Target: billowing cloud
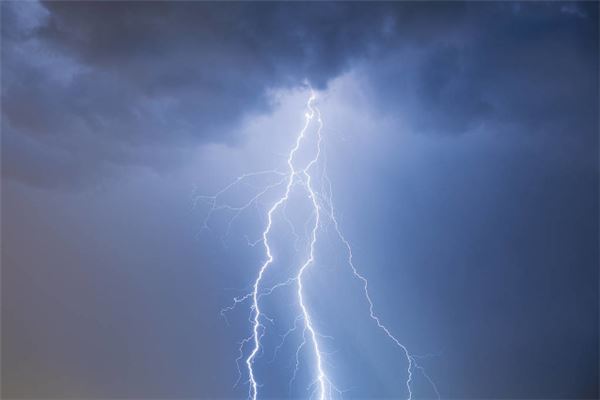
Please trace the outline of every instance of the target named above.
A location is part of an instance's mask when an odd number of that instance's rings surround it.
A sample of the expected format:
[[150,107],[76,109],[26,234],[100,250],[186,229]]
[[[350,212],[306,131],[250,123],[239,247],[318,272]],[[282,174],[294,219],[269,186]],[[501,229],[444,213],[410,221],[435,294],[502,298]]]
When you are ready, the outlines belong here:
[[597,109],[598,63],[597,59],[598,37],[598,11],[596,5],[532,4],[504,3],[491,7],[485,4],[470,4],[460,20],[424,46],[420,43],[407,41],[379,61],[366,63],[365,74],[373,84],[382,108],[393,109],[404,116],[415,130],[445,134],[461,133],[482,125],[500,124],[530,134],[534,133],[594,136]]
[[382,35],[381,12],[366,17],[358,7],[334,5],[319,6],[262,4],[158,3],[98,2],[88,4],[51,2],[43,4],[5,4],[3,31],[3,129],[5,136],[5,175],[39,185],[82,182],[91,177],[108,173],[115,164],[141,164],[156,167],[169,164],[182,154],[180,149],[206,142],[232,142],[235,138],[235,125],[243,116],[269,107],[267,93],[272,88],[302,84],[305,78],[320,87],[343,70],[352,57],[366,51],[373,38]]
[[[575,4],[537,5],[500,4],[485,7],[471,4],[353,3],[224,3],[51,2],[47,3],[3,3],[2,40],[2,112],[4,176],[41,186],[68,186],[92,181],[117,172],[122,165],[141,165],[159,169],[176,164],[193,147],[209,142],[236,143],[236,125],[245,117],[270,109],[269,90],[300,85],[307,80],[319,89],[346,70],[360,66],[382,110],[403,115],[415,132],[461,133],[490,121],[578,129],[595,117],[593,88],[597,86],[595,52],[597,48],[597,6]],[[562,118],[548,122],[546,112],[550,109]]]

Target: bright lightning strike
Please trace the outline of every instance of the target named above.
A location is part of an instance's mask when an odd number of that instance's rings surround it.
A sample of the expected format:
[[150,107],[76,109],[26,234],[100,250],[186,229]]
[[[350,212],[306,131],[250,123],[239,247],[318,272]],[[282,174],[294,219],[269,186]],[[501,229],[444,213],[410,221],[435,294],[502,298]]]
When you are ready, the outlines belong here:
[[[305,285],[305,273],[311,268],[315,267],[316,256],[315,251],[319,238],[319,231],[324,219],[333,224],[336,235],[345,248],[347,256],[346,260],[354,277],[362,284],[363,294],[369,308],[369,316],[388,339],[399,348],[406,360],[407,377],[405,384],[409,400],[413,397],[413,375],[417,369],[431,385],[432,389],[439,399],[439,392],[433,381],[417,362],[417,357],[411,354],[405,345],[400,342],[382,322],[374,309],[367,278],[358,271],[353,259],[352,247],[342,232],[334,207],[331,182],[328,177],[324,165],[322,171],[323,190],[319,193],[314,186],[314,170],[321,161],[322,155],[321,147],[323,123],[319,109],[315,106],[316,94],[312,89],[306,105],[305,122],[287,156],[287,172],[273,170],[244,174],[212,196],[199,196],[197,200],[203,200],[209,204],[210,210],[204,222],[203,229],[210,229],[209,222],[214,212],[225,209],[234,213],[227,226],[226,235],[229,235],[232,224],[240,215],[272,191],[284,187],[283,192],[271,205],[266,212],[266,225],[259,240],[253,243],[248,240],[249,245],[254,246],[261,242],[264,247],[265,259],[259,269],[251,291],[243,296],[234,298],[232,305],[221,310],[223,316],[241,303],[250,302],[250,314],[251,334],[241,341],[237,360],[239,376],[237,384],[242,376],[239,363],[243,360],[247,371],[249,390],[248,398],[254,400],[258,399],[261,386],[254,364],[264,348],[262,341],[266,330],[265,321],[274,324],[274,320],[266,315],[261,307],[261,298],[268,296],[278,289],[295,285],[295,295],[300,311],[294,320],[294,324],[282,337],[281,342],[275,349],[273,360],[289,335],[297,331],[298,325],[302,324],[302,340],[295,351],[295,366],[293,375],[289,383],[290,391],[300,368],[300,353],[306,347],[310,349],[313,364],[311,369],[314,379],[309,388],[313,388],[311,396],[323,400],[341,396],[343,392],[334,385],[325,367],[323,347],[320,340],[325,337],[318,332],[314,324],[311,310],[306,302]],[[298,267],[295,275],[270,287],[264,287],[265,275],[272,266],[275,259],[272,248],[271,239],[275,214],[281,209],[285,221],[291,226],[296,239],[294,245],[297,250],[299,236],[285,212],[293,189],[296,185],[301,186],[308,197],[312,215],[306,222],[310,227],[307,254]],[[274,183],[266,185],[245,203],[238,207],[219,203],[221,196],[247,179],[264,175],[280,176],[279,180]],[[297,166],[297,155],[307,138],[311,124],[316,124],[315,137],[316,145],[309,160],[302,168]],[[246,345],[251,345],[251,351],[244,357]]]

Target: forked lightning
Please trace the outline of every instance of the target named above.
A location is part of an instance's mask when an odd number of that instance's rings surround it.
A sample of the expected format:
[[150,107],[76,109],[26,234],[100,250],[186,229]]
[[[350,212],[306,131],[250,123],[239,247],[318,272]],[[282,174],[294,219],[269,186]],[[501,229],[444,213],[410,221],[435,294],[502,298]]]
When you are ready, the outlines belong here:
[[[275,350],[275,356],[288,336],[300,327],[302,331],[302,341],[297,348],[294,373],[289,383],[290,390],[300,366],[299,354],[307,345],[310,350],[313,363],[311,371],[314,377],[310,397],[323,400],[341,396],[343,392],[334,385],[326,370],[323,359],[324,355],[320,341],[323,336],[319,334],[313,322],[313,315],[306,302],[305,289],[305,273],[311,268],[316,268],[315,249],[319,241],[320,228],[325,218],[332,223],[338,238],[347,251],[347,262],[354,277],[362,284],[364,297],[369,307],[369,316],[390,341],[399,348],[406,359],[407,369],[406,389],[409,400],[413,397],[413,375],[417,369],[431,385],[432,389],[439,398],[438,389],[411,353],[390,331],[375,312],[366,277],[360,273],[354,263],[351,245],[343,234],[335,212],[331,186],[322,157],[322,135],[323,123],[320,112],[316,105],[316,93],[312,90],[306,105],[307,109],[304,124],[287,156],[287,172],[274,170],[245,174],[239,177],[213,196],[199,196],[199,200],[207,201],[210,206],[210,210],[204,222],[204,228],[208,228],[210,219],[214,212],[225,209],[235,212],[227,225],[227,235],[235,218],[268,193],[281,187],[282,194],[272,204],[266,213],[266,225],[258,242],[248,244],[255,245],[261,242],[264,247],[265,260],[259,269],[255,280],[252,285],[252,291],[244,296],[235,298],[232,305],[221,310],[223,315],[243,302],[251,301],[250,312],[251,334],[240,343],[238,363],[243,360],[247,371],[249,390],[248,399],[256,400],[259,396],[261,385],[255,369],[255,363],[263,346],[262,340],[266,330],[265,322],[275,323],[261,310],[261,299],[279,288],[295,285],[295,293],[301,313],[295,318],[293,326],[282,336],[282,340]],[[309,245],[303,262],[298,266],[296,275],[284,281],[269,287],[264,287],[265,274],[273,266],[274,258],[270,240],[273,233],[273,223],[277,212],[286,208],[293,189],[297,183],[306,192],[312,212],[306,224],[310,224]],[[273,184],[265,185],[261,190],[242,206],[236,207],[218,203],[222,195],[245,180],[259,175],[273,175],[283,177]],[[307,140],[312,123],[317,125],[314,131],[312,156],[303,168],[297,167],[295,162],[298,153]],[[321,177],[323,190],[319,192],[315,188],[315,168],[321,163],[323,164]],[[251,349],[244,351],[249,344]]]

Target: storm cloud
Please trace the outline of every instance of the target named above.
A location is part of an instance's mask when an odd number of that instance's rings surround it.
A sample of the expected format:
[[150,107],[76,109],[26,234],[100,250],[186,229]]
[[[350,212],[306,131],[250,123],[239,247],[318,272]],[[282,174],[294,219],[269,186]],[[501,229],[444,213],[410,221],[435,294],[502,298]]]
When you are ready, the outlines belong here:
[[[262,246],[246,246],[263,231],[268,197],[228,225],[226,206],[209,222],[214,232],[201,231],[209,205],[200,203],[192,210],[191,192],[211,195],[243,173],[282,167],[303,119],[309,84],[319,90],[317,104],[323,116],[323,147],[340,223],[352,244],[355,262],[368,278],[376,308],[386,323],[419,358],[445,398],[598,398],[598,2],[127,2],[123,1],[1,2],[1,6],[2,132],[2,397],[13,398],[240,398],[248,394],[244,383],[234,387],[239,343],[248,334],[247,316],[231,315],[229,327],[219,314],[235,295],[245,294],[264,258]],[[369,319],[367,304],[340,283],[351,278],[338,259],[318,252],[319,276],[309,284],[332,297],[309,296],[314,303],[339,307],[340,313],[317,312],[319,319],[342,331],[331,344],[335,370],[349,398],[398,397],[405,366]],[[260,377],[287,384],[287,357]],[[416,373],[417,398],[433,395],[428,382]],[[235,202],[257,188],[253,180],[226,199]],[[366,313],[355,315],[344,299],[353,299]]]
[[80,186],[118,173],[123,166],[140,165],[159,170],[179,164],[194,147],[208,143],[234,144],[240,139],[236,129],[245,117],[271,110],[270,91],[309,84],[321,89],[345,71],[358,68],[372,89],[373,98],[391,117],[400,115],[415,133],[460,134],[492,123],[556,135],[576,136],[573,140],[589,150],[594,134],[588,131],[596,112],[597,62],[594,51],[597,47],[597,8],[592,4],[569,3],[543,4],[498,3],[491,6],[475,4],[353,3],[284,4],[280,3],[228,3],[50,2],[41,4],[3,3],[2,90],[3,170],[6,177],[41,186]]
[[73,3],[50,2],[42,4],[3,4],[3,129],[5,134],[6,176],[42,185],[51,185],[65,179],[77,181],[102,173],[100,169],[116,164],[145,164],[157,168],[182,155],[175,150],[201,143],[235,141],[235,126],[246,114],[268,110],[268,90],[302,84],[307,78],[315,87],[321,87],[347,67],[351,59],[365,53],[374,39],[384,34],[384,15],[381,10],[366,16],[358,6],[331,4],[316,5],[183,3],[178,4],[121,2]]

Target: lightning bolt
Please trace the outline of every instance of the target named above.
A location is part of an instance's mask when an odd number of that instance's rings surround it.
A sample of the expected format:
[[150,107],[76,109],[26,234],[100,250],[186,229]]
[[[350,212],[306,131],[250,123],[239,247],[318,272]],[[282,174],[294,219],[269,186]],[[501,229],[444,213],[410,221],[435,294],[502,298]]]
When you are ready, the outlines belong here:
[[[364,297],[369,307],[369,316],[380,330],[402,353],[407,363],[405,384],[409,400],[413,398],[413,377],[416,369],[427,380],[438,398],[440,393],[433,380],[417,362],[417,356],[412,355],[396,336],[392,334],[376,312],[370,293],[368,279],[356,268],[350,243],[343,234],[334,206],[332,184],[327,174],[326,163],[322,170],[322,188],[320,192],[315,189],[313,171],[322,158],[323,124],[320,111],[315,105],[317,94],[311,89],[307,103],[304,124],[287,156],[287,172],[270,170],[244,174],[212,196],[198,196],[196,200],[208,202],[210,209],[203,223],[203,229],[210,229],[209,223],[214,212],[225,210],[233,213],[227,226],[226,235],[229,235],[232,224],[241,214],[273,190],[284,187],[283,193],[274,201],[266,213],[266,225],[258,241],[252,242],[248,240],[249,245],[254,246],[261,242],[264,247],[265,258],[252,285],[252,290],[244,295],[233,299],[233,304],[220,311],[223,316],[241,303],[250,302],[250,314],[251,334],[240,342],[239,356],[236,360],[239,375],[237,385],[242,375],[239,363],[244,359],[244,350],[247,345],[251,345],[251,349],[244,361],[247,370],[249,390],[248,398],[254,400],[258,398],[260,385],[253,365],[263,349],[262,339],[266,330],[265,321],[275,324],[274,320],[266,315],[261,308],[261,298],[272,294],[275,290],[295,284],[295,294],[300,311],[294,320],[294,324],[282,337],[281,342],[275,349],[272,361],[288,336],[297,330],[298,324],[302,323],[302,341],[296,349],[294,373],[289,383],[290,391],[300,366],[300,353],[306,345],[312,352],[314,380],[310,387],[314,388],[311,394],[311,398],[316,396],[319,400],[334,398],[334,394],[342,395],[343,391],[336,387],[327,373],[325,366],[323,348],[319,338],[327,337],[318,333],[314,324],[311,311],[306,302],[304,288],[305,273],[316,264],[315,249],[318,243],[320,227],[325,219],[332,223],[337,237],[346,249],[346,260],[353,277],[361,283]],[[284,219],[290,226],[296,239],[294,245],[297,250],[299,236],[285,211],[293,189],[298,184],[302,186],[310,202],[312,217],[307,223],[310,227],[308,254],[297,270],[296,275],[269,287],[263,287],[265,275],[274,263],[274,257],[270,241],[273,227],[274,216],[281,208]],[[248,179],[258,176],[279,176],[279,181],[268,184],[241,206],[219,203],[220,196]],[[295,166],[296,157],[306,138],[312,122],[316,123],[315,137],[316,147],[310,159],[303,168]]]
[[[262,234],[262,239],[267,257],[260,269],[256,281],[254,282],[252,296],[253,303],[252,308],[254,312],[253,325],[253,333],[254,347],[246,360],[248,370],[250,385],[250,397],[254,400],[256,400],[258,393],[258,386],[253,367],[254,362],[261,345],[259,331],[263,326],[261,322],[261,311],[259,303],[259,289],[265,273],[274,260],[269,241],[269,235],[271,231],[273,222],[273,215],[277,209],[283,205],[289,198],[292,186],[298,173],[295,168],[293,163],[295,155],[299,149],[303,139],[311,121],[314,116],[314,111],[311,104],[317,99],[313,91],[307,103],[310,112],[305,114],[305,123],[303,128],[297,138],[295,145],[290,152],[287,161],[289,172],[286,188],[284,195],[277,200],[267,212],[267,225]],[[313,258],[314,243],[316,240],[316,227],[313,230],[313,240],[311,244],[311,254],[309,259],[302,267],[297,277],[299,281],[298,292],[302,302],[302,287],[301,280],[304,269],[312,262]],[[322,371],[320,364],[320,355],[317,341],[314,339],[315,347],[319,361],[319,373],[321,377]],[[310,330],[314,332],[312,326],[306,320],[308,313],[305,306],[302,305],[305,321]],[[316,157],[302,173],[310,178],[307,169],[316,161]],[[315,226],[318,224],[318,213],[317,215]],[[312,204],[316,204],[314,198]]]

